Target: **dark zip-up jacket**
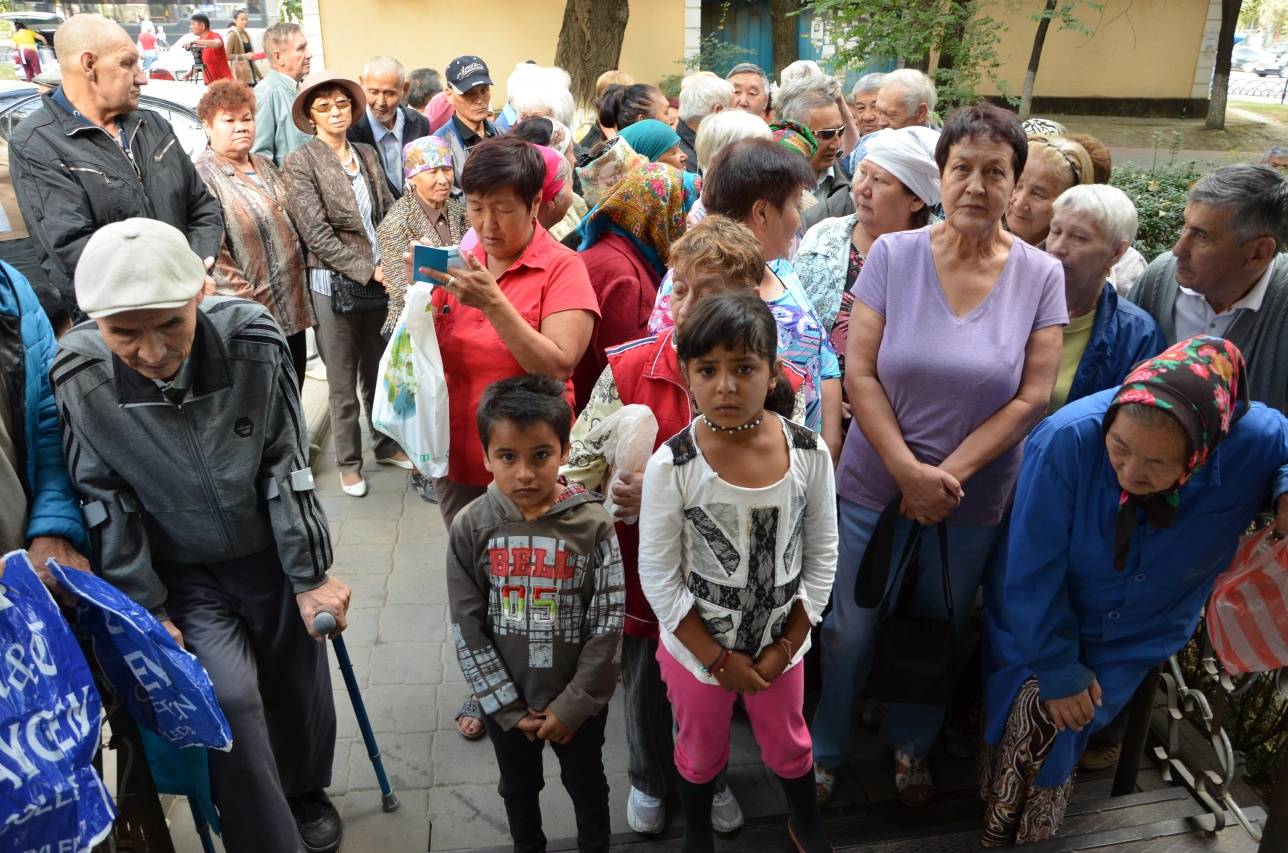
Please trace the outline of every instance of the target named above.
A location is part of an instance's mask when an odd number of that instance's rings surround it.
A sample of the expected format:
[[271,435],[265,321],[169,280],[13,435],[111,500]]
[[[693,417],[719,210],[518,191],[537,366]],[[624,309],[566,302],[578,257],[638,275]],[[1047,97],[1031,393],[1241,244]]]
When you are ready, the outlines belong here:
[[223,222],[219,202],[207,191],[169,125],[159,114],[141,109],[122,116],[117,122],[129,140],[131,156],[103,129],[70,112],[46,95],[40,108],[20,123],[9,139],[10,172],[19,206],[48,276],[58,288],[68,309],[75,309],[74,271],[87,240],[101,226],[133,217],[144,217],[166,222],[185,234],[193,251],[201,258],[218,257],[223,238]]
[[295,593],[321,585],[332,558],[329,529],[309,472],[304,422],[290,354],[281,330],[263,305],[238,298],[211,296],[201,302],[192,351],[192,384],[179,404],[168,402],[154,382],[131,369],[109,351],[93,321],[81,324],[63,336],[51,371],[70,478],[82,501],[100,575],[155,614],[164,610],[166,589],[162,578],[166,564],[209,564],[252,555],[274,546]]

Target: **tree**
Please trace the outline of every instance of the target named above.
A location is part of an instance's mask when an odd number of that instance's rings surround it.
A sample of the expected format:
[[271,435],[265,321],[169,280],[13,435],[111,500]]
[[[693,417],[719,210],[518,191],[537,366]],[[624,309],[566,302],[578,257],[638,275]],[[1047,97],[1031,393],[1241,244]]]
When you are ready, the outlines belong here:
[[1045,0],[1045,7],[1040,17],[1022,87],[1020,103],[1018,113],[1021,120],[1027,119],[1030,114],[1034,88],[1041,57],[1047,34],[1052,18],[1056,11],[1058,0]]
[[799,40],[798,31],[801,0],[770,0],[769,6],[772,27],[773,67],[769,73],[775,77],[787,66],[799,59]]
[[580,103],[591,103],[594,99],[595,80],[603,72],[617,68],[629,15],[629,0],[566,0],[563,20],[556,49],[555,64],[569,72],[571,79],[571,92]]
[[1235,33],[1241,9],[1242,0],[1221,0],[1222,15],[1209,100],[1208,111],[1205,126],[1210,129],[1224,129],[1227,98]]
[[1041,57],[1051,22],[1058,17],[1060,30],[1073,30],[1087,37],[1094,35],[1094,30],[1078,18],[1079,5],[1085,2],[1094,11],[1103,10],[1103,3],[1093,0],[1045,0],[1044,11],[1032,17],[1038,24],[1030,57],[1023,84],[1018,113],[1021,120],[1029,118],[1035,84]]
[[989,77],[1004,91],[995,74],[1000,62],[995,50],[1005,26],[981,11],[983,0],[922,0],[916,3],[905,0],[807,0],[805,5],[829,24],[837,50],[834,60],[836,67],[861,67],[871,62],[893,62],[901,66],[928,69],[930,54],[937,52],[941,61],[933,71],[940,102],[947,107],[976,101],[975,89],[984,77]]

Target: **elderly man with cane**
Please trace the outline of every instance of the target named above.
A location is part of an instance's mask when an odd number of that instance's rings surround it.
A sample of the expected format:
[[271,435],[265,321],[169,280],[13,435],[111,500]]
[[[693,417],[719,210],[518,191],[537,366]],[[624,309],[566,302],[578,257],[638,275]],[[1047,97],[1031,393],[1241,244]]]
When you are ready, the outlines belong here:
[[[336,724],[325,645],[313,626],[318,613],[335,617],[334,634],[345,629],[350,589],[327,574],[332,556],[328,524],[314,491],[297,388],[286,340],[265,307],[242,299],[203,295],[204,265],[178,230],[159,221],[135,218],[103,227],[87,243],[75,273],[76,300],[90,319],[61,339],[52,372],[69,472],[95,546],[95,570],[153,614],[206,668],[234,735],[232,751],[210,753],[212,788],[228,853],[312,853],[337,849],[343,827],[323,789],[330,784]],[[145,275],[139,275],[138,258],[150,260]]]

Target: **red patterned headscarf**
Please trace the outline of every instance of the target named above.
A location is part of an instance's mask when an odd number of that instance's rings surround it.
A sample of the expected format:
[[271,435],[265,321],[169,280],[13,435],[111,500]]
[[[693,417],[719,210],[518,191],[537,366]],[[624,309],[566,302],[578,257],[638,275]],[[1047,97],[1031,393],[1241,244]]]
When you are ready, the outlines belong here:
[[1246,362],[1237,346],[1225,339],[1200,335],[1178,342],[1157,356],[1136,366],[1116,393],[1104,417],[1103,429],[1107,432],[1120,406],[1134,404],[1161,409],[1173,417],[1187,437],[1188,453],[1182,475],[1169,490],[1150,495],[1136,496],[1124,491],[1120,495],[1114,566],[1122,571],[1132,534],[1138,522],[1138,509],[1143,509],[1150,524],[1160,528],[1170,527],[1179,512],[1180,489],[1208,459],[1233,426],[1241,403],[1247,403],[1243,379]]

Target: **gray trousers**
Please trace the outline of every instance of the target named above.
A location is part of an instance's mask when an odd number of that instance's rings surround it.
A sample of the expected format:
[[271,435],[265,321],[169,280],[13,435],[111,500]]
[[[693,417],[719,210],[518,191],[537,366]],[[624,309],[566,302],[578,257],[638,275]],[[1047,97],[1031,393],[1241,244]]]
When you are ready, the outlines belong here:
[[221,815],[223,847],[230,853],[302,853],[303,847],[287,799],[329,786],[334,753],[336,722],[325,643],[313,640],[307,633],[275,552],[271,550],[250,557],[216,564],[157,566],[168,591],[167,611],[183,635],[185,645],[208,671],[221,707],[230,724],[234,743],[230,752],[209,751],[213,797]]
[[[337,467],[341,473],[355,473],[361,470],[363,460],[360,417],[365,406],[369,428],[375,393],[379,385],[378,368],[386,343],[381,331],[385,316],[382,312],[344,315],[332,312],[330,297],[312,292],[311,297],[317,319],[315,331],[318,348],[327,369],[328,396]],[[395,441],[371,428],[376,458],[384,458],[398,452],[399,448]]]

